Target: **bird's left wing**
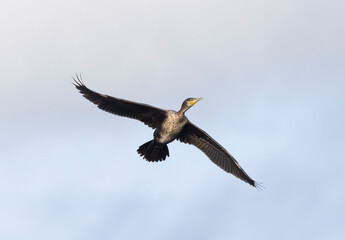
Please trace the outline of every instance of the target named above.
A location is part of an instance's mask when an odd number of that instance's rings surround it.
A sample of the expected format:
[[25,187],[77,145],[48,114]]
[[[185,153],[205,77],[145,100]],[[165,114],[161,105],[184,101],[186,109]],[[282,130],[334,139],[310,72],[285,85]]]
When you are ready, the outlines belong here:
[[182,131],[177,139],[182,142],[194,145],[207,155],[211,161],[212,161],[221,168],[225,171],[232,174],[238,178],[251,185],[255,187],[259,187],[258,183],[251,179],[247,174],[241,167],[232,155],[217,142],[212,138],[205,132],[193,124],[189,122],[184,126]]
[[80,78],[77,75],[76,80],[74,77],[74,84],[76,87],[85,98],[97,105],[100,109],[108,112],[113,114],[138,120],[142,122],[150,127],[154,129],[161,124],[164,120],[166,116],[166,111],[146,104],[143,104],[130,101],[101,94],[91,90],[87,88]]

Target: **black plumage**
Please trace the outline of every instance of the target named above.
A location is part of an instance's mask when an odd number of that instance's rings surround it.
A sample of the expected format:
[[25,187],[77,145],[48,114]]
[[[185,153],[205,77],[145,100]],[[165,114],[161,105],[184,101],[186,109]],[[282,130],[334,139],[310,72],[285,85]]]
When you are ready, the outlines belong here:
[[84,97],[98,106],[98,108],[113,114],[138,120],[154,129],[154,139],[140,146],[137,151],[142,157],[148,161],[164,161],[169,154],[167,144],[176,139],[182,142],[194,145],[207,155],[208,158],[225,171],[232,174],[247,183],[255,187],[259,187],[259,184],[250,178],[230,153],[205,132],[190,122],[184,115],[188,109],[202,98],[189,98],[184,101],[179,111],[165,110],[148,105],[134,102],[97,93],[87,88],[80,77],[76,76],[73,83]]

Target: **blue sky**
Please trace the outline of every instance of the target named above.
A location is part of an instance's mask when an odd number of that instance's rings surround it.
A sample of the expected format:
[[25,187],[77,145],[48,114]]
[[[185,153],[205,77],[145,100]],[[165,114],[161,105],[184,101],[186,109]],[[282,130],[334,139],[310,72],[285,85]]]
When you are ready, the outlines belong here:
[[[344,126],[345,118],[345,5],[344,1],[190,1],[42,1],[2,1],[0,9],[1,48],[0,95],[1,116],[0,121],[0,238],[8,240],[24,239],[233,239],[343,239],[345,218],[345,130]],[[177,142],[169,144],[170,156],[164,163],[149,163],[140,158],[136,151],[139,146],[152,138],[152,131],[141,123],[102,112],[80,95],[73,86],[71,76],[81,72],[86,85],[96,91],[169,109],[178,109],[185,98],[193,96],[205,98],[186,113],[188,118],[207,132],[229,150],[251,177],[265,185],[264,191],[258,191],[218,168],[199,149]]]

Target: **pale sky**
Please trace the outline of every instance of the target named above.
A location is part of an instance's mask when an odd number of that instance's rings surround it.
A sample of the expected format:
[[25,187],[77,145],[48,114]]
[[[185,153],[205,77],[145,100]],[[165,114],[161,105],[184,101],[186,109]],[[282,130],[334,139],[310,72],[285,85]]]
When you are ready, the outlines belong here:
[[[345,232],[345,127],[345,1],[223,1],[217,0],[127,1],[18,1],[13,0],[0,2],[0,67],[0,135],[0,240],[81,239],[85,240],[104,239],[213,239],[217,240],[238,239],[343,239]],[[254,180],[262,182],[265,187],[263,191],[258,191],[217,167],[197,148],[177,142],[169,144],[170,157],[160,163],[148,163],[135,152],[138,147],[152,138],[153,130],[139,122],[111,115],[100,110],[80,95],[72,84],[72,75],[81,72],[85,84],[93,90],[113,96],[146,103],[163,108],[178,110],[186,97],[204,97],[187,114],[188,119],[202,128],[226,148]]]

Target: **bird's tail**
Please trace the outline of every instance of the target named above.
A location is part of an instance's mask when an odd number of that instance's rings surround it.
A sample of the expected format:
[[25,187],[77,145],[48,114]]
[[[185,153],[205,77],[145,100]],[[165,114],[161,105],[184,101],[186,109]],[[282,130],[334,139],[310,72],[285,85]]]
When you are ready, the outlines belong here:
[[169,152],[168,148],[166,144],[162,144],[158,143],[153,140],[151,140],[144,144],[139,147],[137,151],[140,156],[141,156],[148,161],[153,162],[162,161],[166,159],[166,156],[169,156]]

